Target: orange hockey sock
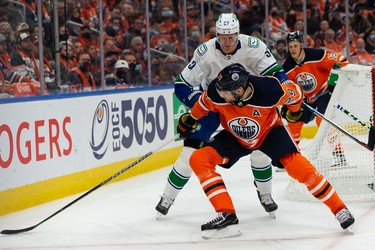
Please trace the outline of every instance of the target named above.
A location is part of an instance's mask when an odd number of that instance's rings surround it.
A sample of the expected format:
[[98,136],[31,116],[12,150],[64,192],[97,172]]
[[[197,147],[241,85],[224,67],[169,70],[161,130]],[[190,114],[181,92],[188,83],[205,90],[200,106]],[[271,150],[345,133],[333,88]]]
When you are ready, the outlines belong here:
[[190,159],[190,165],[192,169],[198,178],[205,193],[214,208],[216,212],[226,212],[235,213],[234,207],[223,180],[220,174],[215,171],[215,167],[220,164],[225,163],[223,158],[218,154],[218,152],[211,147],[206,147],[194,151]]
[[322,202],[329,207],[333,214],[335,214],[343,208],[346,207],[345,205],[329,182],[321,174],[317,172],[316,168],[303,156],[299,152],[295,152],[284,156],[280,160],[289,175],[301,183],[305,184],[308,189],[313,196],[318,199]]

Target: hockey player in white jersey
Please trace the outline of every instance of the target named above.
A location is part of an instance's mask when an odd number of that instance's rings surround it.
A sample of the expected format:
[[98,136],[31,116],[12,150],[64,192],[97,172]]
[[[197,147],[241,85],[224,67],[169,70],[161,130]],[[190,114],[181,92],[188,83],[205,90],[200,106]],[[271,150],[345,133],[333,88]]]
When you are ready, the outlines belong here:
[[[195,50],[194,55],[189,63],[175,80],[175,93],[179,100],[187,106],[191,108],[198,99],[201,93],[223,68],[234,63],[241,63],[252,74],[259,76],[272,75],[278,78],[281,82],[288,81],[287,76],[280,65],[279,66],[265,43],[257,38],[245,35],[239,33],[239,22],[235,14],[230,13],[220,14],[216,24],[217,37],[202,44]],[[194,150],[203,147],[205,143],[209,140],[211,136],[219,127],[219,119],[218,114],[212,113],[199,120],[200,130],[184,141],[184,147],[179,157],[168,176],[163,195],[155,208],[157,212],[156,218],[159,219],[162,215],[166,215],[177,196],[181,190],[188,181],[192,173],[189,163],[190,157]],[[275,217],[275,212],[278,207],[272,198],[271,194],[272,188],[272,166],[271,159],[260,151],[254,151],[251,155],[251,167],[254,177],[254,183],[257,188],[258,197],[266,212]],[[229,167],[236,162],[230,162],[223,167]]]

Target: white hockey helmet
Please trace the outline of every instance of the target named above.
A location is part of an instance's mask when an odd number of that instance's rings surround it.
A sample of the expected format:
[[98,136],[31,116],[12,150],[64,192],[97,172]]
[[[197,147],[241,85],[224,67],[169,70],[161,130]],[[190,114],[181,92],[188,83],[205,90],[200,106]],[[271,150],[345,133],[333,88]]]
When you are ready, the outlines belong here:
[[232,13],[224,13],[219,16],[217,21],[216,24],[216,33],[219,34],[239,34],[239,22],[236,15]]

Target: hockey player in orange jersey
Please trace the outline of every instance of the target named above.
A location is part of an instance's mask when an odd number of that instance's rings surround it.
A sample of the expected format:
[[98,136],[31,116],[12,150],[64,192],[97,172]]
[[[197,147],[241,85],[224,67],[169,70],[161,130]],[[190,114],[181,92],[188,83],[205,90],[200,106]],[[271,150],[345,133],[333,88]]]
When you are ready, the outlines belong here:
[[185,113],[180,117],[177,129],[182,139],[186,139],[196,131],[198,125],[197,120],[208,114],[209,111],[218,112],[223,129],[206,146],[195,151],[190,159],[190,165],[198,178],[205,193],[218,215],[215,219],[201,226],[203,239],[233,237],[241,234],[235,209],[222,177],[215,169],[217,164],[228,169],[240,158],[249,154],[254,150],[260,150],[271,158],[274,163],[280,160],[291,177],[306,185],[310,193],[326,205],[336,217],[343,229],[352,228],[355,220],[351,213],[330,184],[306,158],[302,156],[297,145],[282,122],[281,117],[277,109],[277,105],[286,105],[289,111],[287,119],[298,119],[302,112],[301,108],[303,95],[301,88],[293,83],[281,84],[276,77],[260,77],[249,74],[242,65],[237,63],[225,67],[202,94],[190,113]]
[[[305,101],[312,107],[317,109],[320,113],[324,114],[328,105],[332,93],[338,78],[338,70],[342,67],[348,64],[346,57],[337,53],[332,53],[326,50],[317,48],[304,48],[304,40],[303,35],[299,30],[288,34],[287,38],[288,48],[290,56],[286,60],[282,66],[290,79],[302,87],[304,93]],[[299,143],[302,129],[304,123],[308,123],[314,119],[315,115],[306,108],[299,120],[288,122],[288,126],[296,143]],[[346,164],[346,160],[340,143],[336,141],[337,133],[333,132],[329,138],[335,161],[332,166],[338,166],[341,164]],[[319,127],[322,120],[320,117],[316,117],[316,122]],[[282,113],[285,114],[285,107]],[[278,163],[277,167],[282,167]]]

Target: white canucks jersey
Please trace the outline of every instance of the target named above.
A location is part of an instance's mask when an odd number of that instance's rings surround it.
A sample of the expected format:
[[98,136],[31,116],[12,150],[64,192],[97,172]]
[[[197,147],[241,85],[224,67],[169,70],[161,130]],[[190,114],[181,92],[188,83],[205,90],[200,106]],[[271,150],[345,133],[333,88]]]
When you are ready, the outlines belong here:
[[180,84],[185,84],[193,87],[201,84],[201,88],[204,90],[223,68],[234,63],[240,63],[252,74],[257,76],[272,75],[276,72],[283,71],[281,66],[277,64],[275,59],[264,42],[254,37],[241,34],[238,37],[239,42],[238,43],[236,52],[231,55],[225,55],[221,52],[219,42],[218,44],[216,37],[202,44],[195,50],[194,55],[189,64],[183,70],[180,75],[181,80]]

